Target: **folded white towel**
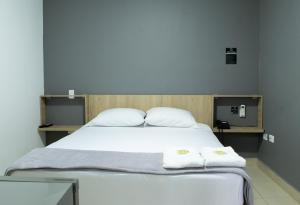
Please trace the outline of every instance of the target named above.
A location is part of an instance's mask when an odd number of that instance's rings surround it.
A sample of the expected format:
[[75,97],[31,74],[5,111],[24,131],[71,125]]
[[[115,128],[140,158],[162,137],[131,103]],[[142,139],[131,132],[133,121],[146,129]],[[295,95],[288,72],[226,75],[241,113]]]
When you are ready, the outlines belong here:
[[173,169],[199,167],[204,167],[204,160],[200,154],[200,153],[192,149],[186,148],[168,148],[163,154],[163,167],[166,168]]
[[215,167],[219,166],[226,167],[245,167],[246,165],[246,160],[240,156],[230,147],[226,147],[214,148],[206,147],[202,149],[201,154],[205,160],[205,166],[208,167]]

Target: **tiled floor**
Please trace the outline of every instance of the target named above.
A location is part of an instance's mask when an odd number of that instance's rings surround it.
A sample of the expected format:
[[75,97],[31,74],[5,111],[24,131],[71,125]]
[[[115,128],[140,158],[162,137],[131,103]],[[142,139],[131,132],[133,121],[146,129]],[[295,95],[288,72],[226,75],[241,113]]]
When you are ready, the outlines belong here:
[[254,187],[254,205],[300,205],[297,201],[296,201],[286,192],[276,183],[262,171],[257,167],[256,163],[249,160],[249,162],[247,159],[247,171],[248,173],[251,177],[253,181]]

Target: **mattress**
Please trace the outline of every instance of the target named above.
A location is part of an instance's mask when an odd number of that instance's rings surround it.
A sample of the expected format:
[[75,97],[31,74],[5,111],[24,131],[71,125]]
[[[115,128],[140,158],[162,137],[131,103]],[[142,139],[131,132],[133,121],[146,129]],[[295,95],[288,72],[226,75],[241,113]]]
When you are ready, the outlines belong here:
[[[180,205],[184,204],[193,205],[243,205],[243,178],[235,174],[190,174],[166,176],[162,175],[140,174],[92,170],[70,171],[66,170],[62,171],[42,169],[44,170],[26,171],[18,171],[14,172],[13,176],[36,177],[54,177],[75,178],[79,179],[79,198],[80,204],[87,205],[105,204],[106,205],[148,205],[152,204],[163,205]],[[199,127],[191,128],[144,127],[95,127],[85,126],[72,134],[48,146],[50,148],[89,150],[115,151],[128,152],[147,152],[152,153],[161,152],[170,147],[190,147],[200,151],[204,146],[217,147],[223,146],[221,144],[208,126],[199,123]]]
[[212,131],[207,125],[201,124],[194,128],[180,128],[158,127],[95,127],[85,126],[72,134],[48,146],[48,148],[74,149],[83,150],[119,151],[120,152],[133,152],[156,153],[163,152],[166,148],[175,147],[188,147],[200,151],[204,146],[217,147],[223,146],[218,140]]

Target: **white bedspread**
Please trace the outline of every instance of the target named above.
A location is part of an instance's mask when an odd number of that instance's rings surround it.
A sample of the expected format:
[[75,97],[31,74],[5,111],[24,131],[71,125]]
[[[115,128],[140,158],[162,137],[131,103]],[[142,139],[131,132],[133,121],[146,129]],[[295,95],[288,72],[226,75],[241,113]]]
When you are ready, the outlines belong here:
[[119,151],[124,152],[134,152],[155,153],[162,152],[170,147],[188,147],[199,151],[204,147],[221,147],[223,146],[218,140],[212,131],[207,125],[199,124],[198,128],[179,128],[157,127],[93,127],[85,126],[72,134],[48,146],[50,148],[74,149],[85,150]]
[[[13,176],[32,177],[54,177],[77,178],[80,182],[80,189],[79,196],[80,204],[96,205],[100,204],[113,205],[117,204],[134,205],[150,205],[154,204],[175,205],[180,205],[184,204],[195,205],[203,204],[208,205],[243,205],[243,179],[240,175],[226,173],[214,174],[193,174],[168,176],[137,174],[87,170],[77,171],[64,171],[46,170],[27,170],[14,172]],[[221,144],[208,126],[201,124],[198,129],[192,128],[174,128],[152,127],[129,128],[121,127],[91,127],[85,126],[74,133],[48,146],[50,148],[74,149],[85,150],[120,151],[127,152],[146,152],[153,153],[162,152],[167,148],[171,146],[190,147],[199,151],[204,147],[223,147]]]

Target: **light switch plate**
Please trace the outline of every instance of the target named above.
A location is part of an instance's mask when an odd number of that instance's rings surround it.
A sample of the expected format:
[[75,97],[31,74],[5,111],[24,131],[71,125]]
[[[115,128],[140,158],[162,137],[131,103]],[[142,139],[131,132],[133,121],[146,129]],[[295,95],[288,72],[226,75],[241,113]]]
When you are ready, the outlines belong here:
[[240,105],[239,110],[239,117],[241,118],[245,118],[246,116],[246,105]]
[[264,134],[263,135],[263,140],[268,141],[268,134],[266,133]]
[[274,143],[275,141],[275,136],[273,135],[269,135],[269,142]]

